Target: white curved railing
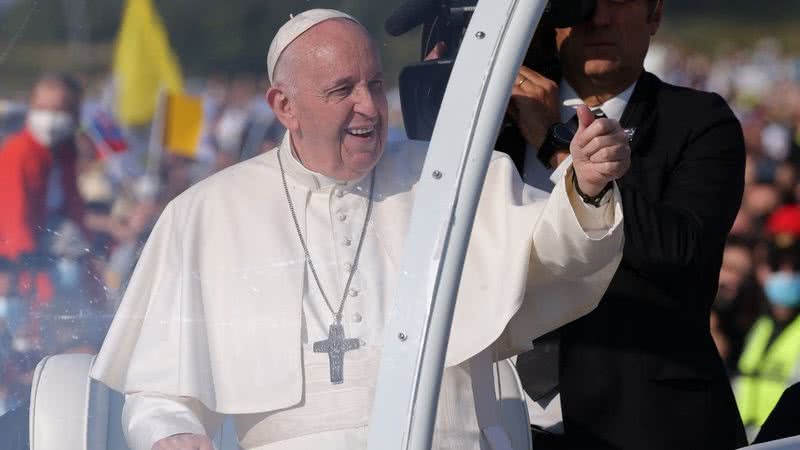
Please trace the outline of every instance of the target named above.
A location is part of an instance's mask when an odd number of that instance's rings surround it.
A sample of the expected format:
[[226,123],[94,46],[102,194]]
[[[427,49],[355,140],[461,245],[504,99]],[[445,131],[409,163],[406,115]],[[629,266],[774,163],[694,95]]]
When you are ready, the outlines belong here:
[[462,43],[446,90],[417,192],[401,267],[400,279],[386,327],[381,365],[369,429],[369,450],[430,450],[445,356],[462,266],[483,182],[497,135],[510,95],[510,90],[536,27],[546,5],[547,0],[480,0],[477,5]]

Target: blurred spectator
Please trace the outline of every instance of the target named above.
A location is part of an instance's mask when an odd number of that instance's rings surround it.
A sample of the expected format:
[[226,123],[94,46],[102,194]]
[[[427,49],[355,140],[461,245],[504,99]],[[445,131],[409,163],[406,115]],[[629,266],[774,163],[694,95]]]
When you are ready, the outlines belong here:
[[[50,240],[70,220],[74,231],[82,224],[83,206],[77,187],[76,163],[78,154],[75,138],[82,95],[81,86],[67,74],[43,76],[33,88],[25,128],[7,139],[0,149],[0,202],[4,210],[4,217],[0,224],[0,259],[5,260],[2,277],[12,280],[12,292],[0,293],[13,295],[13,286],[26,291],[31,289],[39,302],[46,302],[53,292],[47,272],[51,267]],[[66,263],[55,267],[58,277],[70,276],[70,269],[68,259],[62,259]],[[67,255],[55,255],[60,258]]]
[[104,285],[110,303],[108,313],[113,313],[123,293],[129,277],[134,267],[140,251],[161,211],[165,201],[159,201],[159,194],[151,179],[143,176],[114,200],[108,215],[96,217],[97,222],[96,226],[112,236],[114,244],[101,271]]
[[744,210],[740,209],[732,226],[729,236],[743,238],[753,238],[755,235],[755,226],[751,217]]
[[26,116],[26,108],[24,104],[5,100],[0,100],[0,140],[4,140],[10,135],[24,127]]
[[729,372],[735,372],[736,368],[744,343],[745,336],[758,315],[762,297],[755,278],[752,244],[749,240],[735,235],[729,238],[724,249],[722,265],[720,270],[718,292],[713,306],[712,327],[712,332],[715,342]]
[[238,76],[232,81],[229,92],[224,103],[219,106],[216,118],[212,126],[212,135],[217,150],[214,170],[220,170],[242,160],[247,159],[263,151],[265,141],[271,142],[270,148],[278,144],[284,131],[282,125],[275,119],[274,115],[263,97],[264,90],[260,90],[256,79],[250,76]]
[[740,377],[736,387],[737,399],[744,423],[749,429],[749,434],[762,425],[785,389],[792,384],[800,381],[800,321],[797,316],[800,311],[800,206],[784,206],[771,215],[767,224],[767,230],[770,234],[767,263],[758,268],[758,275],[769,303],[769,312],[759,318],[748,334],[739,364]]
[[752,219],[761,222],[782,203],[777,188],[771,184],[759,183],[761,184],[753,184],[746,186],[742,203],[742,210]]

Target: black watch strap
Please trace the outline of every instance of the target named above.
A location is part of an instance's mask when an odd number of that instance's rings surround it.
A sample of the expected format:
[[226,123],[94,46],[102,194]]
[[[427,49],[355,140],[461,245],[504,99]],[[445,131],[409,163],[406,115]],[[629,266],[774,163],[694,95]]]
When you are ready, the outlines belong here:
[[576,192],[583,202],[592,206],[596,207],[600,207],[603,198],[613,187],[613,182],[609,181],[604,187],[598,194],[594,196],[590,196],[581,191],[576,174],[573,169],[573,174],[572,178],[574,187]]
[[544,142],[537,152],[537,157],[542,164],[549,169],[553,169],[550,163],[552,158],[557,151],[562,150],[568,150],[572,139],[574,136],[575,132],[568,124],[560,123],[555,123],[549,127]]
[[549,169],[552,169],[550,162],[556,151],[557,150],[553,144],[550,138],[550,129],[548,132],[543,143],[536,153],[537,159],[541,162],[543,166]]

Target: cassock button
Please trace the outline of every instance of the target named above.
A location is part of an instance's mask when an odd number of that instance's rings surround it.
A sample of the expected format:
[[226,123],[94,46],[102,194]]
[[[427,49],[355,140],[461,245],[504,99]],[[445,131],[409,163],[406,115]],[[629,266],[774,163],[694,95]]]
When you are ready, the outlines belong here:
[[343,222],[345,221],[347,217],[342,211],[338,212],[336,216],[338,220]]
[[354,313],[352,317],[352,321],[356,323],[358,323],[362,321],[363,317],[358,313]]
[[356,297],[359,293],[360,292],[356,289],[350,289],[349,291],[349,295],[352,297]]
[[345,247],[347,247],[351,246],[352,242],[351,239],[347,238],[346,238],[342,240],[342,245]]
[[342,198],[344,195],[344,191],[340,189],[341,190],[337,190],[335,195],[337,196],[335,197]]
[[346,272],[351,272],[353,267],[352,268],[352,264],[348,263],[346,263],[344,267]]

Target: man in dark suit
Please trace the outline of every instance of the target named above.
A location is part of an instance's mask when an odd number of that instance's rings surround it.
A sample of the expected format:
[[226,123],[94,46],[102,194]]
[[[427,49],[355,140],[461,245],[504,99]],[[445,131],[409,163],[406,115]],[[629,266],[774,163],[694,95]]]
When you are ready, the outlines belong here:
[[709,330],[710,307],[715,296],[725,240],[739,207],[743,190],[744,144],[740,125],[721,96],[668,85],[642,68],[650,39],[661,24],[662,0],[599,0],[592,19],[570,28],[556,29],[555,40],[563,76],[560,85],[523,66],[512,93],[511,114],[525,139],[527,148],[507,148],[529,182],[539,158],[552,168],[568,157],[557,146],[550,123],[569,118],[563,109],[578,102],[601,111],[631,132],[632,168],[618,183],[622,201],[626,242],[621,265],[597,310],[534,343],[534,350],[519,357],[518,370],[530,396],[535,449],[732,449],[747,443],[729,382]]

